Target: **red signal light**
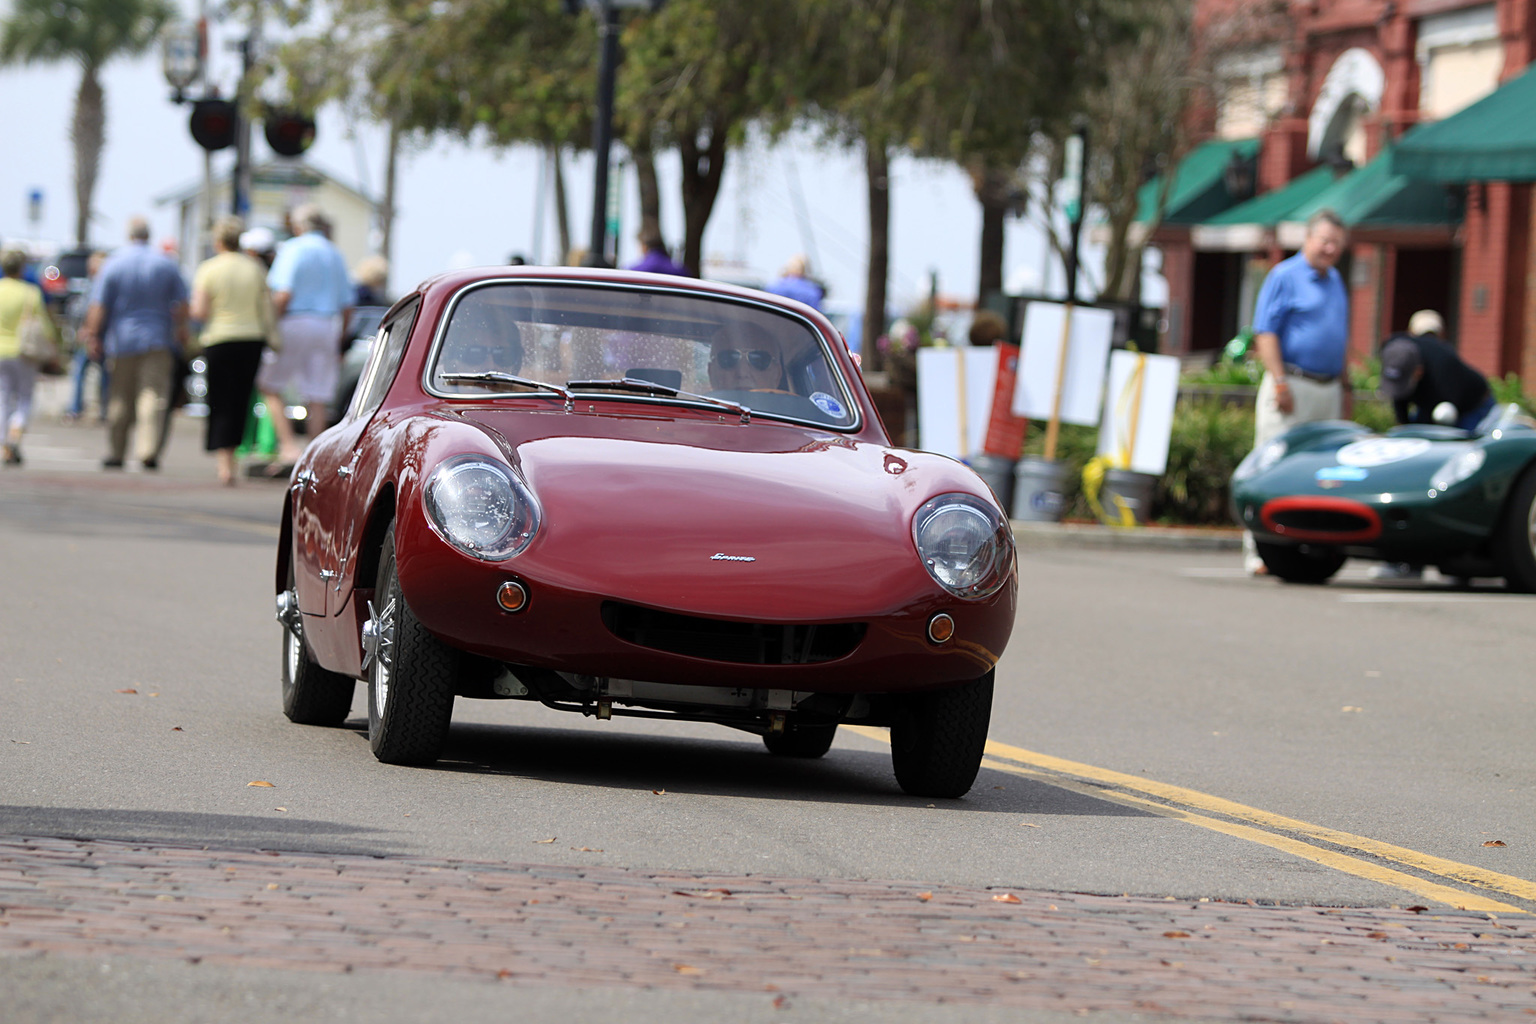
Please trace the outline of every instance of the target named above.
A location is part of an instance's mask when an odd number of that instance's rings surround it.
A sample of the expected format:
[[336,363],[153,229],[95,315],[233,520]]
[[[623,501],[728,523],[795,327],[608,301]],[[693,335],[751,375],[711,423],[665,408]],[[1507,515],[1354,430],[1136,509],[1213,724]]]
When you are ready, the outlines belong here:
[[190,129],[194,141],[205,150],[214,151],[226,148],[235,142],[237,112],[233,102],[217,99],[202,99],[194,102],[190,120]]
[[293,112],[272,112],[265,118],[264,131],[265,139],[274,153],[286,157],[297,157],[307,150],[313,142],[316,134],[316,126],[312,119]]

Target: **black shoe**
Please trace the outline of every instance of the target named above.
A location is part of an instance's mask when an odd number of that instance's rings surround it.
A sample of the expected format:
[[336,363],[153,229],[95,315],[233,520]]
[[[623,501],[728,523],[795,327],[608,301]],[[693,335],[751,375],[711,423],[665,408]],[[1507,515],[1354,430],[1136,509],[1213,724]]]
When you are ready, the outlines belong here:
[[123,469],[125,464],[123,459],[108,457],[103,459],[101,464],[103,469]]
[[142,461],[142,468],[146,470],[154,471],[159,469],[158,459],[154,458],[147,458]]
[[23,461],[19,447],[14,445],[3,445],[4,455],[4,464],[17,466],[21,465]]

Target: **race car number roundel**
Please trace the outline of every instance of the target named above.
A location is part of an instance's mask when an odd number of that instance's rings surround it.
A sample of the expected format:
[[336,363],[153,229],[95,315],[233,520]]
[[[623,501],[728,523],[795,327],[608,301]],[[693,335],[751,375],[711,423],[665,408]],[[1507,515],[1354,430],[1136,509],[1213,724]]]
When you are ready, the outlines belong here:
[[1386,438],[1378,437],[1352,443],[1341,448],[1337,454],[1338,463],[1342,465],[1369,468],[1401,461],[1423,454],[1431,447],[1430,441],[1423,438]]

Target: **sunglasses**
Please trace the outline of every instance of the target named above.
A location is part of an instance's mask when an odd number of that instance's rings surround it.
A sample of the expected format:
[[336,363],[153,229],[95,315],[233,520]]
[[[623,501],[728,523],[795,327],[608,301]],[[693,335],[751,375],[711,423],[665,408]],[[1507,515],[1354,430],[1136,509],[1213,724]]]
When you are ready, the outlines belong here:
[[767,350],[759,350],[743,351],[737,350],[723,350],[716,353],[715,361],[722,369],[729,370],[735,369],[744,354],[751,368],[759,371],[768,369],[777,358],[776,354]]

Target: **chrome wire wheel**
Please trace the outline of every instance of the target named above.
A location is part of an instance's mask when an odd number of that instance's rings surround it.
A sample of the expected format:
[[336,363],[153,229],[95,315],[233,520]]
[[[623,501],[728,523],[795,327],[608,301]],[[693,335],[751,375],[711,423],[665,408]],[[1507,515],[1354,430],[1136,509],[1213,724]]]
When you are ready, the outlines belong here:
[[[388,704],[390,685],[393,669],[392,660],[396,626],[395,618],[396,600],[392,593],[383,608],[370,618],[365,636],[372,677],[375,713],[380,719],[384,718]],[[373,609],[370,601],[369,606],[371,613]]]

